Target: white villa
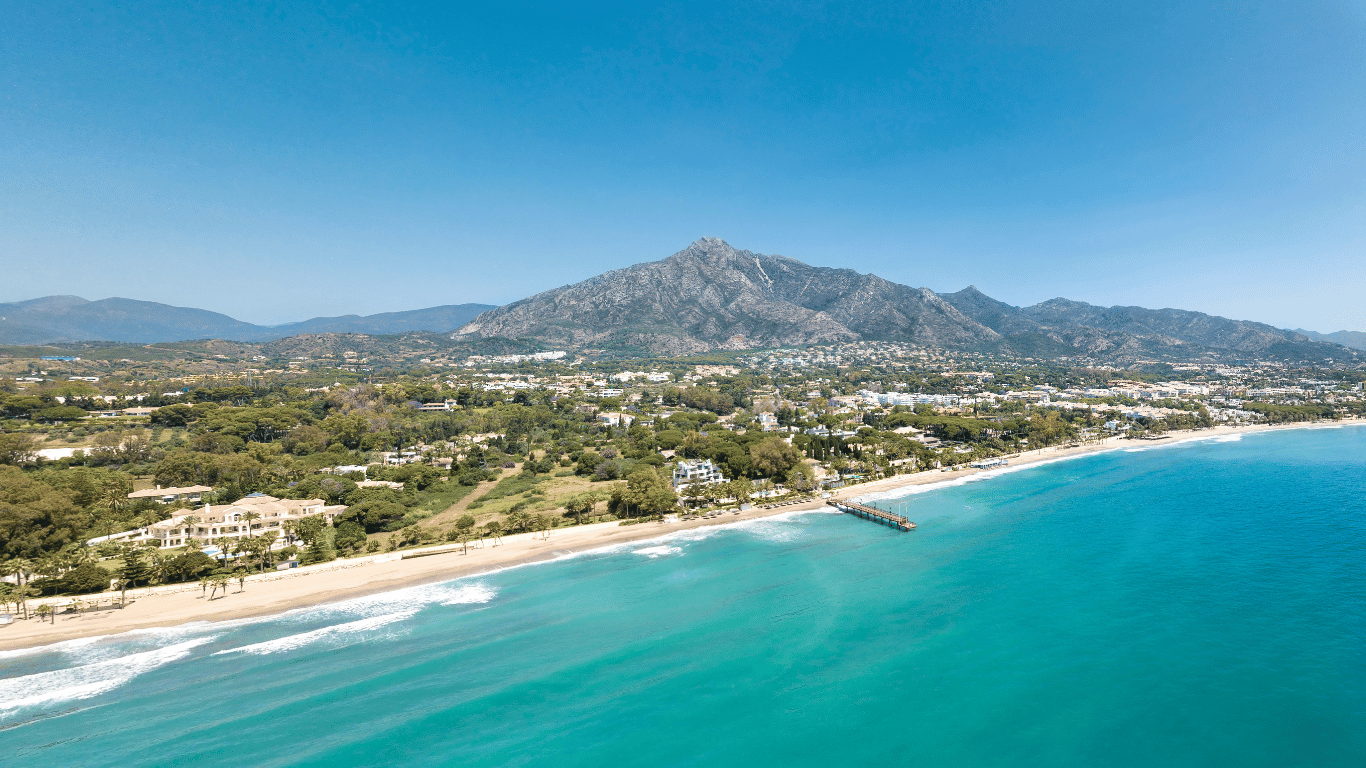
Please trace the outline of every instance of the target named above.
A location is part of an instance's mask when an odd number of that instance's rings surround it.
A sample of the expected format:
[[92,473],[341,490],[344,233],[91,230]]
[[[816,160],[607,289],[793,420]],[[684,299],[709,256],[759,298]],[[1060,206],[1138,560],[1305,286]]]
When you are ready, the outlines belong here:
[[718,468],[709,460],[699,460],[695,461],[678,461],[673,473],[673,486],[677,487],[694,483],[701,484],[724,483],[726,479]]
[[[280,533],[274,548],[287,546],[283,523],[317,515],[326,515],[329,524],[337,513],[345,510],[346,506],[325,506],[321,499],[291,500],[254,493],[232,504],[209,505],[193,510],[180,510],[170,518],[145,527],[88,540],[88,546],[108,542],[151,542],[162,548],[183,546],[187,538],[194,538],[207,545],[219,537],[239,538],[257,536],[269,531]],[[259,517],[248,522],[246,516],[253,513]]]
[[615,412],[605,412],[598,414],[597,419],[598,423],[613,427],[627,427],[631,426],[633,419],[632,415]]

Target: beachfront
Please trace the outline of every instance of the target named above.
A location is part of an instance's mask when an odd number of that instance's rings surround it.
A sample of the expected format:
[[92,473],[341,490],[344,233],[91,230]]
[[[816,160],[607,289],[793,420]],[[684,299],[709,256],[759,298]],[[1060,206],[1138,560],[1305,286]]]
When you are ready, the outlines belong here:
[[[376,593],[558,559],[707,526],[728,525],[783,514],[828,509],[823,499],[769,509],[760,507],[718,517],[624,526],[609,522],[504,537],[496,546],[490,539],[465,549],[447,545],[334,562],[247,577],[243,587],[234,582],[225,594],[209,600],[195,583],[130,590],[126,607],[103,607],[82,613],[64,612],[51,623],[30,618],[0,629],[0,650],[10,650],[62,641],[200,621],[220,621],[261,616]],[[912,486],[956,481],[971,475],[1001,471],[968,468],[903,475],[840,489],[834,499],[873,498]],[[1012,457],[1009,469],[1106,451],[1140,447],[1135,441],[1111,440],[1100,443],[1032,451]],[[1362,422],[1351,420],[1329,424],[1234,428],[1225,427],[1182,433],[1148,445],[1157,446],[1279,429],[1302,429]]]

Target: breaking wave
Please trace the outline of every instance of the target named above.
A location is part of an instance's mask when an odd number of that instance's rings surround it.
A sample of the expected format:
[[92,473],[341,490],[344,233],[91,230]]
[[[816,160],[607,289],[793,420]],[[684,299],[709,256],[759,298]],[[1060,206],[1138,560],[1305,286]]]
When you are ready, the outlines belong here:
[[100,661],[85,665],[0,680],[0,714],[8,714],[18,709],[88,698],[115,689],[142,674],[187,656],[196,647],[212,641],[213,636],[194,639],[152,650]]
[[656,546],[633,550],[633,554],[646,556],[652,558],[674,555],[680,555],[683,551],[681,547],[662,545]]
[[214,656],[235,653],[262,655],[274,654],[306,647],[320,641],[342,639],[341,645],[349,645],[357,639],[365,639],[350,637],[411,618],[417,613],[417,608],[385,615],[373,616],[346,623],[325,627],[302,633],[239,647],[217,651]]

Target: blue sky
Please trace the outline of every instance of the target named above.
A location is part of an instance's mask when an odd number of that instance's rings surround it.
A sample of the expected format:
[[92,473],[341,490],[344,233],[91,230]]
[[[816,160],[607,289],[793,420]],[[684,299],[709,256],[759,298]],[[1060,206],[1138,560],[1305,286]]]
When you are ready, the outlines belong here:
[[971,284],[1008,303],[1028,304],[1060,296],[1097,303],[1179,307],[1324,331],[1366,326],[1366,5],[1361,2],[998,2],[452,3],[430,4],[20,3],[0,0],[0,301],[63,293],[99,298],[114,295],[208,308],[260,323],[468,302],[502,303],[614,268],[665,257],[701,236],[720,236],[737,247],[868,272],[949,292]]

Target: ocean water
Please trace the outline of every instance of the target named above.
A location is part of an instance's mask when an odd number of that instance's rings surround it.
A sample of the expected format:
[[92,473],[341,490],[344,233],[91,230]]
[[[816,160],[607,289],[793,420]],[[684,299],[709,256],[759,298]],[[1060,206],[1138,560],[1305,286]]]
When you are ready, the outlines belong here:
[[1124,450],[990,475],[875,503],[908,514],[920,527],[905,534],[845,515],[815,513],[699,531],[531,566],[255,620],[177,627],[0,654],[0,764],[18,766],[493,766],[512,765],[1339,766],[1366,766],[1366,428],[1293,430]]

